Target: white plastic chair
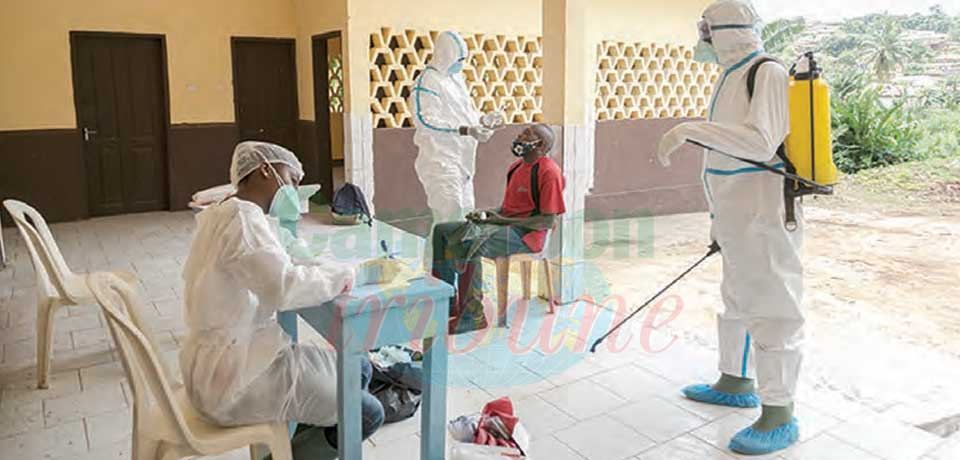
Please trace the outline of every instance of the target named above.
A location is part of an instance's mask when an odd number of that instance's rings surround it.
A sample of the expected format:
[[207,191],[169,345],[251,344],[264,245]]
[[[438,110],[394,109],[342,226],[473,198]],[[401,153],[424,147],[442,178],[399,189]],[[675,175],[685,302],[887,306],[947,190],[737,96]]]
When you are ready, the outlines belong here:
[[87,276],[87,283],[104,312],[114,341],[119,349],[122,362],[133,393],[133,460],[170,460],[199,455],[217,455],[249,445],[252,459],[257,460],[256,445],[266,445],[275,460],[291,460],[292,456],[287,423],[260,424],[234,427],[221,427],[205,421],[193,407],[183,389],[172,391],[163,365],[137,319],[137,311],[143,307],[133,288],[113,273],[94,273]]
[[[67,265],[43,217],[34,208],[20,201],[9,199],[3,202],[4,206],[11,215],[28,249],[37,279],[37,296],[38,300],[37,319],[37,376],[38,388],[47,389],[52,351],[53,319],[57,310],[64,306],[93,304],[97,303],[85,282],[84,276],[73,273]],[[136,278],[132,273],[118,272],[127,282],[136,283]]]
[[2,225],[0,223],[0,269],[6,268],[7,262],[6,254],[3,240]]
[[523,298],[527,300],[531,298],[531,286],[532,266],[534,262],[542,262],[544,268],[546,289],[546,299],[548,303],[548,314],[554,314],[556,304],[551,265],[546,253],[549,243],[552,230],[548,230],[546,236],[543,249],[537,253],[515,254],[494,259],[497,277],[497,298],[498,302],[497,321],[498,326],[503,327],[507,325],[506,321],[509,293],[509,278],[511,262],[521,262],[521,278]]

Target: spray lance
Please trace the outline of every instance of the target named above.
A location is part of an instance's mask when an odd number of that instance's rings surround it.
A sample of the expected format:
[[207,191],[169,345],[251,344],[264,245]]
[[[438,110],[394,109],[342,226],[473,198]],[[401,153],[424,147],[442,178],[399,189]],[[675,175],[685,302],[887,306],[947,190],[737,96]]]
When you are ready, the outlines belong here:
[[625,318],[615,325],[607,332],[593,343],[590,349],[590,353],[595,353],[597,348],[602,342],[635,316],[642,311],[660,296],[706,260],[722,250],[715,240],[710,246],[707,253],[698,260],[672,281],[651,297],[646,302],[636,309]]
[[686,142],[716,153],[729,157],[782,176],[787,179],[795,181],[807,186],[818,193],[829,195],[833,193],[832,188],[829,186],[817,183],[799,176],[795,174],[773,167],[761,162],[736,156],[722,151],[697,141],[687,138]]
[[758,168],[784,177],[784,223],[787,230],[792,232],[797,229],[798,224],[795,215],[795,200],[805,195],[810,194],[833,195],[833,185],[825,185],[798,175],[788,155],[783,153],[783,145],[777,152],[786,165],[786,170],[778,169],[762,162],[736,156],[692,139],[685,139],[688,143],[701,147],[707,150],[751,165]]

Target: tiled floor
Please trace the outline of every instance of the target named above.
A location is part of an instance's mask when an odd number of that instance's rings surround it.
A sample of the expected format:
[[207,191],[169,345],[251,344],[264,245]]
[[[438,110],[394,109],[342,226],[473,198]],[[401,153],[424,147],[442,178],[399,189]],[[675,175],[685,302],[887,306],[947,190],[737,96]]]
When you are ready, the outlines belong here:
[[[512,397],[532,438],[531,457],[546,460],[688,460],[740,458],[725,448],[731,435],[753,421],[757,411],[712,407],[684,400],[677,391],[685,383],[714,377],[715,344],[703,340],[710,332],[673,330],[664,328],[616,353],[604,350],[592,356],[582,352],[551,355],[540,345],[526,354],[511,354],[501,335],[468,354],[453,355],[451,361],[448,416],[479,411],[484,402],[505,395]],[[0,385],[0,458],[7,459],[129,459],[131,394],[96,306],[70,307],[60,312],[55,320],[54,369],[49,390],[34,389],[35,343],[35,277],[20,238],[8,228],[3,232],[11,265],[0,272]],[[155,213],[53,225],[53,230],[69,265],[77,271],[124,269],[136,272],[150,309],[140,313],[151,326],[168,364],[176,371],[176,354],[183,332],[180,273],[193,222],[189,213]],[[944,439],[917,428],[912,424],[949,415],[948,405],[905,397],[882,408],[870,407],[857,399],[831,391],[829,382],[803,381],[798,414],[802,424],[803,443],[772,458],[784,460],[881,459],[943,460],[960,458],[960,437]],[[398,460],[418,458],[418,417],[382,428],[365,446],[366,458]],[[613,290],[622,289],[630,302],[649,291],[647,284],[630,294],[631,280],[657,275],[656,263],[674,266],[683,258],[659,256],[640,264],[615,260],[597,261]],[[657,231],[680,234],[703,216],[685,216],[657,220]],[[687,281],[688,289],[713,292],[715,281],[709,271]],[[557,324],[577,326],[584,319],[568,307],[557,316]],[[534,323],[544,320],[541,303],[533,303]],[[246,451],[234,451],[219,458],[246,459]],[[629,330],[635,334],[644,332],[639,321]],[[669,240],[657,243],[672,248]]]

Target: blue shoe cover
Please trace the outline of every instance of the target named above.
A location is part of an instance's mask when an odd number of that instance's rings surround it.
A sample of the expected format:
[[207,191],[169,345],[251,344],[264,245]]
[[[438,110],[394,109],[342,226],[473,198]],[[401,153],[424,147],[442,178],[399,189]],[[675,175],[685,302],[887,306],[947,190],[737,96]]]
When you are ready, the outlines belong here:
[[744,429],[737,433],[729,443],[729,449],[737,453],[748,455],[760,455],[769,454],[786,448],[797,442],[799,435],[799,429],[797,419],[793,418],[790,422],[782,425],[771,431],[757,431],[752,426]]
[[700,402],[717,405],[741,408],[752,408],[760,406],[760,400],[755,392],[739,394],[724,393],[713,389],[710,385],[704,384],[699,384],[686,387],[682,390],[683,394],[689,399]]

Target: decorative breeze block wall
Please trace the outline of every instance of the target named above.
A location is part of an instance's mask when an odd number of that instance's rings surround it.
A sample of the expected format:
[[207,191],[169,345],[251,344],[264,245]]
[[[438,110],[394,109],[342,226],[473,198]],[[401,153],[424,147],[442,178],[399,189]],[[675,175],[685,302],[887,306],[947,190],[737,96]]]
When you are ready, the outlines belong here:
[[343,105],[344,94],[343,79],[343,70],[341,56],[331,56],[328,61],[328,88],[329,108],[331,113],[342,113],[344,108]]
[[598,120],[706,117],[711,95],[720,72],[717,66],[703,64],[693,61],[693,49],[680,45],[666,45],[605,41],[598,45],[597,91],[595,106]]
[[[473,34],[463,35],[468,47],[468,57],[463,70],[469,92],[481,113],[502,108],[506,115],[508,123],[527,123],[540,120],[542,112],[542,39],[537,37]],[[401,30],[382,28],[379,32],[371,34],[370,53],[371,108],[376,128],[412,127],[412,107],[408,107],[407,102],[418,77],[432,54],[434,41],[440,33],[436,31],[424,32],[409,29]]]

